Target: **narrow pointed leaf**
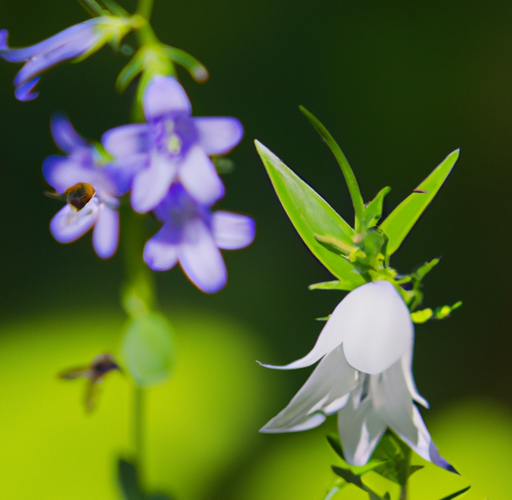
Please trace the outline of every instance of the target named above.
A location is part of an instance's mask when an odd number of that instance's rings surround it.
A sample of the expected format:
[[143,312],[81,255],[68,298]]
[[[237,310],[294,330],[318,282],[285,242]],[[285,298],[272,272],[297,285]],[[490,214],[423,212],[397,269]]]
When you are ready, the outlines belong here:
[[441,499],[442,500],[451,500],[461,496],[462,495],[468,491],[472,487],[470,486],[469,486],[465,488],[448,496]]
[[326,201],[302,180],[277,157],[261,143],[255,141],[256,147],[278,196],[293,225],[305,243],[311,251],[330,272],[340,280],[353,282],[355,286],[364,285],[364,280],[344,257],[339,256],[325,248],[315,237],[322,236],[341,241],[347,245],[353,245],[354,230],[330,206]]
[[378,222],[382,216],[383,204],[385,196],[390,192],[391,188],[389,187],[385,187],[380,191],[372,201],[365,205],[364,217],[365,227],[369,229],[375,226]]
[[333,433],[328,433],[326,436],[328,442],[331,447],[338,456],[343,460],[345,460],[345,458],[340,438],[335,434]]
[[405,200],[401,202],[383,222],[380,227],[388,237],[389,241],[387,247],[388,255],[392,255],[400,246],[419,218],[435,196],[449,175],[459,156],[459,149],[449,155]]
[[351,291],[355,289],[353,282],[337,280],[333,281],[323,282],[309,285],[308,290],[336,290]]
[[302,106],[298,106],[300,110],[308,119],[328,146],[338,162],[340,166],[349,190],[356,216],[356,230],[360,230],[362,228],[357,228],[357,222],[363,223],[364,213],[364,203],[357,180],[351,167],[346,157],[334,139],[325,127],[315,116]]
[[122,70],[118,76],[116,82],[116,87],[119,92],[123,92],[128,86],[133,79],[142,71],[144,66],[144,62],[141,56],[141,52],[135,53],[135,55]]

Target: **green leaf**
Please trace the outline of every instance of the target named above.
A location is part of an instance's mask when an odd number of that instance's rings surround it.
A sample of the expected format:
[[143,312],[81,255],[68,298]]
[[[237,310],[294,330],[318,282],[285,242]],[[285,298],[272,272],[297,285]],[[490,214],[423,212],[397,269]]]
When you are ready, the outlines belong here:
[[331,273],[342,281],[354,283],[355,287],[365,283],[364,279],[355,271],[353,267],[346,259],[331,252],[318,242],[314,235],[335,239],[349,245],[353,245],[354,230],[332,208],[328,203],[303,181],[276,156],[261,143],[255,141],[256,147],[278,196],[293,225],[310,250]]
[[472,486],[469,486],[465,488],[448,496],[441,499],[442,500],[451,500],[460,496],[468,491],[471,487]]
[[427,274],[441,261],[440,257],[431,260],[420,266],[413,272],[414,276],[421,280]]
[[175,351],[171,335],[171,328],[166,318],[159,314],[153,312],[145,315],[136,317],[130,320],[124,334],[120,351],[124,366],[128,371],[137,385],[141,387],[151,386],[165,380],[170,375],[174,359]]
[[380,219],[382,215],[383,206],[383,202],[386,195],[390,192],[391,188],[389,187],[385,187],[380,191],[372,201],[365,205],[364,216],[364,222],[365,228],[371,228],[375,226]]
[[422,465],[410,465],[409,468],[409,473],[408,475],[409,477],[416,472],[424,468],[424,466]]
[[333,280],[335,281],[322,282],[309,285],[308,290],[336,290],[351,291],[355,289],[354,283],[349,281]]
[[339,436],[333,433],[329,433],[325,436],[328,442],[331,447],[339,457],[343,460],[345,460],[344,454],[341,442]]
[[329,132],[319,120],[303,106],[299,106],[300,110],[308,119],[328,146],[338,162],[340,166],[349,190],[356,216],[356,233],[363,229],[357,226],[363,224],[364,216],[364,203],[357,180],[349,163],[343,152]]
[[118,465],[118,483],[124,500],[145,500],[144,496],[141,492],[139,488],[137,476],[137,471],[135,465],[125,460],[119,458]]
[[374,468],[373,471],[390,480],[402,486],[406,485],[409,475],[409,459],[411,452],[410,448],[389,430],[385,434],[372,456],[372,460],[381,460],[383,463]]
[[381,500],[383,499],[379,496],[367,486],[363,483],[361,478],[350,470],[335,466],[332,466],[332,470],[340,477],[348,483],[353,484],[369,494],[371,500]]
[[459,156],[459,149],[449,155],[405,200],[401,202],[383,222],[380,227],[388,237],[388,255],[392,255],[400,246],[419,218],[435,196],[449,175]]

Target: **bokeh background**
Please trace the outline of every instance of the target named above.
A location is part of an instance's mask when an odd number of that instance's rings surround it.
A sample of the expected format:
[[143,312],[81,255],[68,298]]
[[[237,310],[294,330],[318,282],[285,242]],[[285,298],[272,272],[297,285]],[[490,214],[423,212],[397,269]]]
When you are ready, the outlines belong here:
[[[443,455],[461,471],[461,479],[431,467],[415,474],[411,488],[412,499],[436,499],[472,483],[471,499],[509,499],[512,494],[510,475],[512,444],[510,288],[512,153],[512,4],[506,0],[470,1],[357,1],[340,0],[178,1],[156,0],[152,24],[162,41],[192,53],[210,69],[210,82],[199,86],[183,71],[179,75],[192,101],[195,116],[232,115],[244,122],[245,139],[230,155],[237,169],[225,178],[227,194],[218,207],[250,214],[257,220],[257,239],[249,249],[225,254],[230,276],[228,287],[214,297],[201,294],[176,269],[156,276],[161,306],[175,326],[179,356],[174,379],[151,391],[144,479],[148,490],[174,492],[179,500],[291,500],[322,499],[335,478],[328,466],[336,461],[323,437],[336,426],[330,420],[316,431],[293,435],[258,435],[257,430],[287,403],[309,374],[307,370],[290,373],[265,371],[254,360],[283,364],[303,355],[312,346],[321,327],[314,319],[329,314],[342,297],[341,292],[307,291],[308,284],[331,278],[304,246],[281,209],[252,143],[257,137],[318,191],[347,219],[353,217],[347,191],[335,160],[297,108],[301,103],[319,117],[346,151],[368,201],[386,184],[393,188],[385,203],[388,213],[451,151],[461,147],[461,156],[449,180],[391,263],[403,273],[437,255],[444,259],[426,280],[426,307],[464,301],[464,306],[445,321],[417,326],[414,371],[418,387],[433,408],[422,413]],[[0,268],[0,498],[12,500],[116,499],[115,459],[130,454],[130,396],[125,378],[116,375],[106,381],[96,413],[83,416],[81,384],[59,382],[54,375],[63,368],[86,362],[98,353],[116,350],[124,319],[118,299],[123,276],[122,254],[104,263],[93,254],[89,236],[71,245],[58,245],[49,234],[48,223],[59,203],[43,197],[42,160],[57,151],[50,137],[49,119],[54,111],[65,111],[81,134],[97,141],[105,130],[128,122],[134,88],[120,96],[114,89],[115,78],[129,59],[107,47],[79,65],[61,65],[43,76],[37,101],[22,104],[14,99],[12,81],[18,67],[0,60],[0,178],[2,182]],[[11,46],[30,45],[88,17],[73,0],[1,0],[1,28],[9,29]],[[358,498],[358,492],[347,489],[336,498]],[[134,8],[134,0],[125,0],[124,7]]]

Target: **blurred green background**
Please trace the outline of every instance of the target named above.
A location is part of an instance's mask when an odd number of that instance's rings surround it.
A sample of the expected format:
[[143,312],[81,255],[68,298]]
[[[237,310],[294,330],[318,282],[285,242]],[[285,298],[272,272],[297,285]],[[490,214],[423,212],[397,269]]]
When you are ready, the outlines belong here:
[[[225,254],[230,277],[228,287],[214,297],[201,294],[175,269],[157,276],[161,304],[176,328],[180,356],[174,380],[151,393],[146,481],[151,488],[175,492],[180,500],[211,499],[322,499],[335,477],[328,469],[334,459],[322,437],[335,423],[330,421],[317,431],[297,435],[261,436],[256,431],[288,402],[309,372],[270,373],[254,364],[255,358],[280,365],[302,356],[313,345],[321,326],[313,319],[330,313],[343,294],[307,290],[308,284],[331,278],[302,244],[279,204],[253,146],[255,137],[269,147],[346,217],[352,217],[347,191],[335,160],[297,108],[302,103],[326,125],[351,161],[367,201],[384,185],[393,186],[385,207],[392,209],[453,149],[462,148],[457,168],[393,261],[394,268],[405,272],[439,254],[444,259],[426,280],[426,307],[464,300],[464,306],[448,320],[417,327],[414,373],[421,393],[431,402],[432,410],[423,413],[441,453],[463,473],[461,480],[434,469],[417,473],[412,483],[413,499],[434,499],[471,483],[475,487],[471,498],[509,499],[512,489],[508,475],[512,442],[510,299],[512,233],[509,228],[512,170],[512,3],[503,0],[469,1],[394,2],[322,0],[238,2],[234,0],[183,2],[156,0],[152,24],[162,41],[190,52],[209,67],[210,82],[199,86],[183,71],[179,75],[192,101],[195,116],[233,115],[244,123],[246,137],[231,155],[237,170],[224,178],[228,193],[218,207],[253,215],[257,223],[257,239],[249,249]],[[80,385],[56,381],[54,373],[117,347],[123,319],[118,298],[123,276],[122,254],[104,263],[93,254],[89,235],[67,247],[53,242],[47,224],[60,205],[43,197],[42,160],[57,151],[50,137],[49,118],[54,111],[65,111],[81,134],[97,141],[106,129],[128,122],[133,87],[119,97],[114,88],[115,78],[128,59],[107,47],[77,66],[63,65],[42,76],[39,99],[25,104],[14,100],[12,81],[19,66],[0,61],[0,158],[2,243],[0,247],[0,471],[0,499],[115,499],[114,459],[129,452],[129,394],[124,378],[113,376],[105,385],[97,413],[83,417]],[[75,1],[2,0],[0,28],[8,28],[12,46],[30,45],[88,17]],[[424,484],[439,487],[432,497],[425,493]],[[339,498],[358,498],[347,489]]]

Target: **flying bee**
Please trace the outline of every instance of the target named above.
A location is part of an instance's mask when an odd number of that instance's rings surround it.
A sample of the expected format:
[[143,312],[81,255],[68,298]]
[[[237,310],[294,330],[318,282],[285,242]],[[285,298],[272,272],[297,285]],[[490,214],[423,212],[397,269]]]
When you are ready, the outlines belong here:
[[47,192],[43,193],[50,198],[62,200],[69,204],[73,210],[78,211],[82,210],[93,197],[96,191],[93,186],[87,183],[81,182],[68,187],[62,194]]
[[109,373],[115,370],[122,372],[121,368],[117,363],[111,354],[103,354],[95,357],[88,366],[78,367],[62,371],[57,375],[61,378],[69,380],[79,378],[84,378],[88,379],[88,383],[85,400],[86,411],[89,412],[93,410],[95,406],[99,387],[105,376]]

